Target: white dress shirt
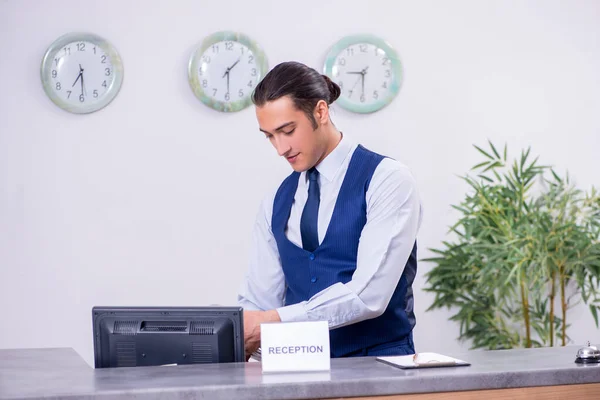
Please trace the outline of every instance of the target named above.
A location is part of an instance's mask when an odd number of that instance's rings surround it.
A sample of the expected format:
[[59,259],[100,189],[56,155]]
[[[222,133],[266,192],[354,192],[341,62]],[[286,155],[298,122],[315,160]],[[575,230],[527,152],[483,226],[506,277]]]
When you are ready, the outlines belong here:
[[[285,306],[286,283],[276,242],[271,228],[273,204],[276,190],[264,199],[255,223],[249,268],[238,295],[238,304],[248,310],[267,310],[276,309],[282,321],[296,321],[327,320],[331,329],[379,316],[384,312],[401,276],[414,244],[422,220],[422,207],[414,178],[406,166],[392,159],[384,158],[374,172],[366,196],[367,221],[361,233],[358,250],[356,269],[350,281],[344,284],[338,282],[316,294],[308,300],[292,305]],[[319,171],[320,202],[318,216],[318,228],[319,244],[323,240],[332,216],[338,195],[357,144],[345,135],[335,149],[315,168]],[[301,248],[300,220],[308,195],[308,182],[306,172],[301,172],[286,230],[287,239]]]

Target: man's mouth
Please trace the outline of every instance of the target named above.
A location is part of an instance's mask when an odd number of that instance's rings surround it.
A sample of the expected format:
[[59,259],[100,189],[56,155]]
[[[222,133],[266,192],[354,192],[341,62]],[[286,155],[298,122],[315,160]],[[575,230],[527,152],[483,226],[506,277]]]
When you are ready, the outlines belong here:
[[296,160],[299,153],[296,154],[292,156],[288,156],[286,157],[288,161],[288,162],[292,163]]

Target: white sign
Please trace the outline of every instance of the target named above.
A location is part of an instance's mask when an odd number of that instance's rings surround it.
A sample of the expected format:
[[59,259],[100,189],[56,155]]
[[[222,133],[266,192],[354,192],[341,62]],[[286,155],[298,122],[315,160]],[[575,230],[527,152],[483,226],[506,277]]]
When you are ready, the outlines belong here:
[[327,321],[313,321],[309,322],[295,322],[267,323],[261,324],[261,350],[262,372],[326,371],[330,371],[330,358],[329,329]]

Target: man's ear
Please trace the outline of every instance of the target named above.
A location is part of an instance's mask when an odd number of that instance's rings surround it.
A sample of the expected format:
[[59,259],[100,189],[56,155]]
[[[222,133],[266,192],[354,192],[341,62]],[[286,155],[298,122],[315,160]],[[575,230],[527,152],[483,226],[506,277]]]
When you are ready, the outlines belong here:
[[329,121],[329,108],[327,104],[324,100],[319,100],[315,107],[314,115],[317,122],[320,125],[324,124]]

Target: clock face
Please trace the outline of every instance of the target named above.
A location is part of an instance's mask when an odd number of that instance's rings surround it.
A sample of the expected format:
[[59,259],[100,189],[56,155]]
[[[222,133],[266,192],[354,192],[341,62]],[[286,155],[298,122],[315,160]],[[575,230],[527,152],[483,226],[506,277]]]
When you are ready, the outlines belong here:
[[47,52],[42,65],[42,81],[46,92],[55,104],[68,111],[78,113],[85,113],[95,111],[103,107],[113,99],[120,87],[122,76],[122,66],[120,58],[114,49],[101,38],[87,34],[71,34],[58,39]]
[[248,38],[239,33],[223,32],[208,37],[191,57],[188,73],[192,89],[198,98],[208,106],[220,111],[238,111],[251,104],[251,94],[266,72],[266,58],[258,46]]
[[377,111],[391,102],[398,92],[401,78],[401,68],[399,59],[391,47],[381,40],[367,36],[345,38],[330,50],[328,59],[325,64],[325,74],[340,86],[341,92],[338,102],[341,106],[355,112],[365,113]]

